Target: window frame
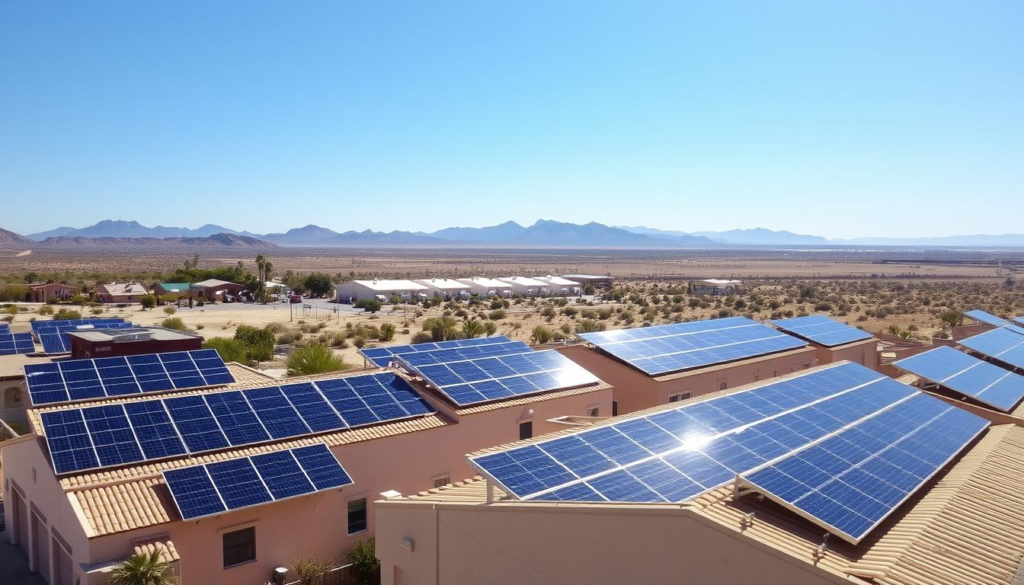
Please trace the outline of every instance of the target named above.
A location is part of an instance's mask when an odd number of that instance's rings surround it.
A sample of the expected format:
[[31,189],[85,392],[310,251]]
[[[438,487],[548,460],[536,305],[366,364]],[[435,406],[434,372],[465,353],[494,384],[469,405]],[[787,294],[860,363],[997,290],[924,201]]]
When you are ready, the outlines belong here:
[[[349,498],[346,502],[346,532],[348,536],[352,536],[364,533],[369,530],[369,501],[365,494]],[[363,528],[356,531],[351,531],[352,525],[351,515],[352,513],[352,504],[361,501],[363,502]]]
[[678,402],[692,398],[692,391],[684,391],[682,392],[677,392],[673,393],[668,396],[668,403],[673,403]]
[[[255,562],[258,560],[256,536],[256,528],[255,524],[251,524],[240,527],[225,530],[221,532],[222,550],[222,568],[225,570]],[[226,541],[228,537],[243,532],[251,532],[252,536],[251,543],[251,548],[252,554],[250,558],[228,564],[228,545]],[[232,545],[232,549],[239,549],[242,545],[236,543]]]
[[[519,421],[518,425],[519,433],[519,440],[528,440],[534,438],[533,425],[533,420],[526,420],[524,421]],[[529,431],[529,436],[524,436],[523,429],[528,427]]]

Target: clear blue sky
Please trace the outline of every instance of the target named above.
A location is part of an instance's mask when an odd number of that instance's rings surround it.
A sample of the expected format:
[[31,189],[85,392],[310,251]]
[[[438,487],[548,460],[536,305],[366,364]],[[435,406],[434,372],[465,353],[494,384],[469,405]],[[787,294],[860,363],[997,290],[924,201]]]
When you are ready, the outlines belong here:
[[209,222],[264,233],[314,223],[335,229],[430,230],[451,225],[485,226],[510,219],[529,224],[539,218],[696,231],[760,226],[835,237],[1024,232],[1024,1],[749,2],[527,2],[71,2],[9,0],[0,9],[0,226],[25,234],[66,224],[80,227],[108,218],[193,227]]

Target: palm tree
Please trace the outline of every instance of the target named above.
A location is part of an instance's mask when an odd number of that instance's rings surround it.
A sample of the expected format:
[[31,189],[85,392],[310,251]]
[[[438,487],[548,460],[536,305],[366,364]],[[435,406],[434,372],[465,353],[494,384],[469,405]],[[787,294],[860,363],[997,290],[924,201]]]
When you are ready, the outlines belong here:
[[425,320],[423,326],[423,330],[430,333],[433,341],[437,342],[455,339],[458,331],[457,326],[457,321],[451,317],[443,316],[441,317],[431,317]]
[[110,585],[172,585],[177,582],[176,578],[169,574],[171,569],[170,564],[161,559],[161,553],[158,549],[148,553],[134,554],[121,561],[115,568],[109,581]]
[[477,319],[473,318],[463,322],[462,329],[463,336],[467,339],[471,339],[481,335],[484,331],[484,325]]

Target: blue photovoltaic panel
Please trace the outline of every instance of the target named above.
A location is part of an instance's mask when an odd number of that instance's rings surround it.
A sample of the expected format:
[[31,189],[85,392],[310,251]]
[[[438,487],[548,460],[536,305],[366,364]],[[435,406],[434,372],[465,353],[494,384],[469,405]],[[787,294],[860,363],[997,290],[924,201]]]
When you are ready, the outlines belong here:
[[807,346],[805,341],[744,317],[733,317],[721,319],[630,329],[580,334],[579,337],[632,366],[651,376],[738,360]]
[[585,369],[556,351],[546,350],[519,354],[455,361],[444,364],[412,365],[402,356],[396,357],[404,367],[419,374],[458,406],[465,406],[519,396],[596,384],[601,382]]
[[9,325],[6,323],[0,323],[0,334],[9,333]]
[[244,458],[164,471],[163,476],[183,520],[194,519],[350,485],[354,482],[325,445],[316,445]]
[[979,323],[996,326],[997,327],[1002,327],[1010,324],[1010,322],[1004,319],[982,310],[974,310],[966,311],[964,315]]
[[407,363],[414,366],[449,363],[454,361],[526,353],[533,352],[532,348],[521,340],[506,343],[485,345],[461,348],[446,349],[428,352],[420,352],[401,355],[402,359]]
[[1024,377],[990,363],[978,359],[949,347],[941,347],[895,362],[895,366],[929,381],[980,401],[1005,412],[1011,411],[1024,397]]
[[59,329],[73,329],[83,327],[103,328],[104,326],[109,327],[117,327],[117,323],[125,323],[123,319],[119,318],[94,318],[90,319],[57,320],[39,321],[35,321],[31,322],[31,329],[33,333],[46,332],[44,331]]
[[868,339],[872,337],[870,333],[823,316],[808,316],[770,321],[779,329],[806,339],[827,347],[831,347]]
[[444,349],[461,348],[507,343],[511,340],[505,336],[488,337],[428,343],[361,349],[360,353],[380,367],[386,367],[392,360],[393,356],[414,353],[435,351]]
[[[123,405],[129,422],[135,433],[133,441],[145,460],[149,460],[198,453],[347,428],[420,416],[434,412],[403,378],[389,372],[369,375],[344,377],[290,385],[131,402]],[[116,457],[95,458],[97,449],[89,443],[93,459],[77,451],[61,460],[59,474],[122,464]],[[62,411],[80,416],[91,408]],[[55,437],[62,437],[68,433],[62,426],[55,430]],[[136,452],[131,446],[120,446],[123,452]],[[44,431],[49,439],[50,433],[44,416]],[[83,438],[89,439],[89,433],[84,431]]]
[[66,334],[75,331],[85,331],[101,329],[130,329],[134,327],[131,323],[116,320],[85,324],[74,321],[56,321],[43,323],[53,323],[53,325],[38,330],[36,334],[43,346],[44,353],[51,354],[67,353],[71,351],[70,337]]
[[521,499],[563,500],[590,494],[592,499],[619,501],[679,501],[731,481],[737,474],[755,467],[916,393],[916,390],[859,365],[847,363],[705,401],[694,402],[650,415],[633,417],[593,429],[470,459],[475,466],[500,483],[507,492]]
[[86,426],[82,410],[62,410],[41,413],[41,422],[45,430],[47,444],[56,473],[61,474],[79,470],[99,467],[98,459]]
[[133,430],[126,415],[123,405],[115,404],[84,409],[82,413],[100,465],[104,467],[123,465],[143,460],[144,458]]
[[1019,326],[1024,326],[1024,316],[1018,316],[1013,319],[1014,323],[1015,323]]
[[797,512],[851,543],[859,542],[989,426],[988,421],[928,395],[918,395],[783,459],[741,476],[741,481],[767,497]]
[[50,354],[66,353],[70,352],[70,341],[67,335],[63,332],[58,331],[51,333],[42,333],[38,334],[39,340],[43,347],[43,353]]
[[998,328],[960,341],[958,344],[985,356],[998,360],[1017,368],[1024,368],[1024,336],[1019,335],[1005,328]]
[[37,406],[63,402],[115,397],[133,394],[204,387],[231,383],[235,381],[215,350],[196,350],[194,351],[93,359],[65,360],[51,363],[25,366],[26,380],[32,405]]
[[0,333],[0,356],[4,355],[27,354],[35,352],[35,347],[31,333],[8,333]]

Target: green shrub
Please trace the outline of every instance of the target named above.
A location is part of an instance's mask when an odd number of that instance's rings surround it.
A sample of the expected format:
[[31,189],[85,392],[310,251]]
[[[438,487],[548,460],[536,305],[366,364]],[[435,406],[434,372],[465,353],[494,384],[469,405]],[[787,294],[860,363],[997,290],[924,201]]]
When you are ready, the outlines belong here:
[[553,336],[553,332],[545,326],[537,326],[532,330],[531,339],[538,344],[544,344],[550,342]]
[[188,328],[180,317],[168,317],[161,322],[161,326],[167,329],[186,331],[188,330]]
[[492,320],[500,320],[506,318],[506,311],[503,309],[492,310],[488,315],[488,318]]
[[287,373],[292,376],[299,375],[309,375],[342,370],[346,369],[348,366],[341,357],[335,355],[332,349],[317,343],[314,343],[295,349],[287,359]]
[[157,300],[155,296],[150,294],[147,294],[140,298],[140,304],[144,310],[150,310],[156,306]]
[[82,318],[81,313],[78,311],[65,308],[62,308],[56,312],[53,317],[53,320],[76,320]]
[[54,311],[53,307],[48,305],[43,306],[39,307],[38,312],[39,315],[53,315]]
[[237,339],[227,338],[212,338],[204,343],[202,347],[205,349],[215,349],[225,362],[233,362],[248,363],[247,350],[245,344],[241,341]]
[[273,353],[275,342],[274,333],[268,329],[262,329],[246,325],[240,325],[236,330],[234,338],[244,344],[248,360],[258,362],[267,361],[273,358]]
[[381,304],[379,300],[373,299],[360,299],[354,304],[354,308],[358,308],[362,309],[367,312],[372,313],[378,312],[381,308]]
[[170,316],[170,315],[174,315],[176,312],[176,308],[172,306],[168,306],[163,309],[164,313]]
[[383,342],[391,341],[394,337],[396,329],[393,324],[385,323],[380,326],[379,330],[378,339]]
[[346,551],[345,555],[346,559],[350,564],[350,569],[353,576],[358,585],[373,585],[380,567],[380,562],[375,553],[375,539],[372,537],[366,540],[359,540],[353,548]]

